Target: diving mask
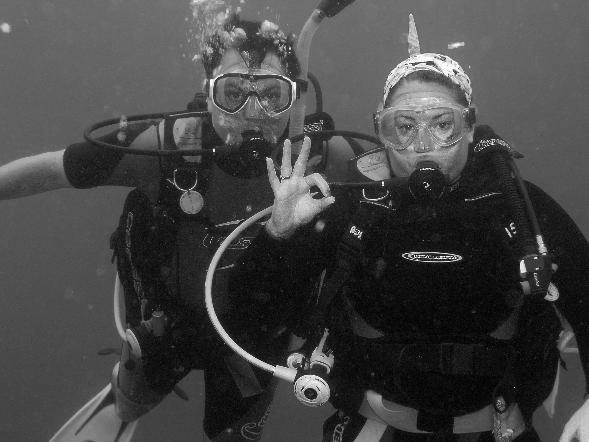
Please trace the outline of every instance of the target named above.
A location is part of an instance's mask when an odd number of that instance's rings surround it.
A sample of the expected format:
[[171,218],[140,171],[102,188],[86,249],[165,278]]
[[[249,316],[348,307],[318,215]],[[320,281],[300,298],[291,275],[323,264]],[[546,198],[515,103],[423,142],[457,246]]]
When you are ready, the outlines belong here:
[[234,114],[240,111],[253,95],[261,109],[270,117],[274,117],[290,109],[294,101],[298,98],[299,90],[297,83],[282,75],[272,74],[230,73],[225,73],[209,80],[209,97],[216,107],[229,114]]
[[[440,103],[429,107],[394,106],[380,110],[375,114],[375,126],[380,139],[386,147],[399,151],[406,150],[419,136],[419,141],[428,146],[449,147],[459,142],[468,131],[474,122],[474,108],[454,105],[449,103],[445,104]],[[428,138],[423,140],[424,134]]]

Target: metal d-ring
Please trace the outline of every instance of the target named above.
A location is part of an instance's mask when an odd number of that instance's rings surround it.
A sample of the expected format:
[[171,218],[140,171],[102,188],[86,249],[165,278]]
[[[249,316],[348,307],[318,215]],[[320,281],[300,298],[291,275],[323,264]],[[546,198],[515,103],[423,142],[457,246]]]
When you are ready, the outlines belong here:
[[198,173],[199,172],[195,171],[195,181],[191,188],[185,189],[181,187],[177,184],[176,175],[178,171],[177,167],[173,172],[173,180],[168,178],[167,181],[175,187],[176,189],[181,191],[187,193],[195,189],[197,185],[198,181]]
[[375,198],[371,198],[367,197],[365,191],[367,189],[363,188],[362,189],[362,194],[363,198],[369,201],[376,202],[380,201],[386,198],[390,195],[390,193],[388,189],[386,190],[386,194],[383,196]]

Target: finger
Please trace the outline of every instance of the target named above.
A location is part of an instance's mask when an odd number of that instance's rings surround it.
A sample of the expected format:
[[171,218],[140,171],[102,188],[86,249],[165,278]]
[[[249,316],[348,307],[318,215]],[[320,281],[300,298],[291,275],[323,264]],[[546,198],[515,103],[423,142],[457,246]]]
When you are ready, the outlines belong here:
[[580,425],[578,431],[578,436],[580,441],[585,441],[589,440],[589,424],[585,419]]
[[283,146],[283,153],[281,167],[281,177],[290,177],[292,173],[291,152],[291,143],[289,139],[285,139]]
[[571,430],[568,424],[564,426],[564,428],[560,438],[559,437],[559,442],[570,442],[572,437]]
[[305,181],[309,187],[317,186],[323,195],[327,197],[331,196],[330,188],[327,182],[324,177],[317,173],[312,174],[305,177]]
[[280,183],[280,181],[277,176],[274,164],[272,159],[268,157],[266,157],[266,164],[268,173],[268,177],[272,190],[275,191]]
[[318,201],[322,212],[324,210],[335,202],[335,197],[331,196],[330,197],[326,197],[319,200]]
[[293,169],[293,175],[300,176],[304,176],[309,155],[311,147],[311,141],[309,137],[305,136],[303,141],[302,148],[299,154],[296,162]]

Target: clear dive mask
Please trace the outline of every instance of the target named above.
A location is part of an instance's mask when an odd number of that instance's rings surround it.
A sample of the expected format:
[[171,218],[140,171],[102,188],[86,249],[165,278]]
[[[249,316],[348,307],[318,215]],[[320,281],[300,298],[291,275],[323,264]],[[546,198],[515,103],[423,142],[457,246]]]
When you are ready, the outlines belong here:
[[[449,104],[437,104],[430,107],[411,108],[413,107],[404,105],[386,108],[378,111],[374,116],[376,128],[379,138],[386,147],[399,151],[405,150],[419,137],[419,141],[428,146],[449,147],[459,142],[471,127],[475,119],[475,110],[471,107],[465,107]],[[424,135],[428,138],[423,139]]]
[[247,103],[250,97],[254,96],[260,108],[270,117],[274,117],[288,110],[300,94],[297,83],[282,75],[274,74],[230,73],[225,73],[209,80],[209,97],[216,107],[229,114],[234,114],[240,111]]

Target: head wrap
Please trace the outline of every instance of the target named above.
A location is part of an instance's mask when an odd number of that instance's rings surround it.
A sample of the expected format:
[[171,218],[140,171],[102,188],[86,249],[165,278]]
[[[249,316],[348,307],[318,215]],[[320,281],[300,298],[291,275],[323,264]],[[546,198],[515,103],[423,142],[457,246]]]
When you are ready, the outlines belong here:
[[421,54],[418,36],[414,20],[412,14],[410,14],[408,40],[410,57],[404,60],[395,67],[389,74],[386,81],[384,89],[383,103],[385,102],[392,88],[402,79],[413,72],[422,71],[430,71],[438,73],[447,78],[461,89],[465,95],[468,105],[471,105],[472,89],[470,79],[463,69],[456,61],[445,55],[430,53]]

